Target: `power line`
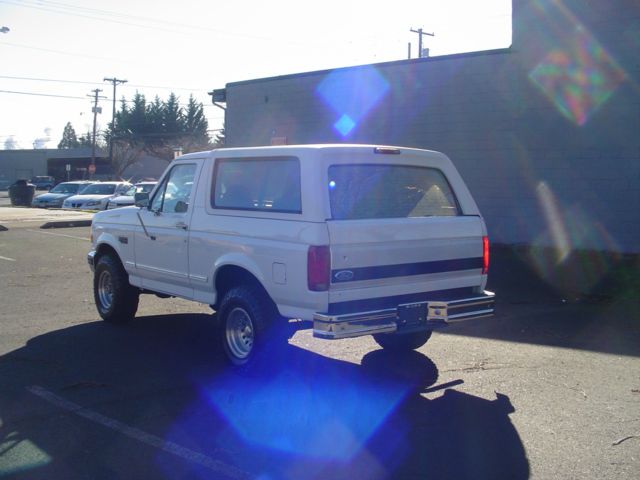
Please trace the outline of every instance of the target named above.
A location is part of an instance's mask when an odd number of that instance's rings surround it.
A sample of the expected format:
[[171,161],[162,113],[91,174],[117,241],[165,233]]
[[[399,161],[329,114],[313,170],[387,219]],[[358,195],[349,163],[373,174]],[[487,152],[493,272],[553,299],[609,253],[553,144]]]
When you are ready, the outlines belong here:
[[83,97],[72,96],[64,95],[46,94],[30,92],[24,92],[4,90],[0,90],[0,93],[17,94],[21,95],[38,96],[71,99],[76,99],[85,100],[85,98]]
[[[117,58],[103,57],[83,54],[77,53],[71,53],[57,50],[31,46],[18,44],[7,42],[0,42],[1,45],[5,45],[14,47],[47,52],[48,53],[54,53],[74,57],[83,57],[92,59],[97,60],[105,60],[123,63],[122,59]],[[132,63],[131,61],[126,63]]]
[[[40,93],[34,92],[27,92],[7,90],[0,90],[0,93],[15,94],[19,95],[34,96],[39,96],[55,98],[83,100],[87,99],[84,97],[65,95],[51,94]],[[189,105],[186,103],[177,103],[181,107],[186,107]],[[124,99],[125,103],[133,103],[135,100],[128,100]],[[211,105],[201,102],[203,107],[211,107]],[[103,97],[106,101],[107,100],[113,101],[113,98]],[[216,119],[220,119],[224,117],[211,117]],[[121,102],[122,99],[118,100],[115,100]]]
[[[12,76],[0,75],[0,79],[18,80],[37,81],[57,83],[83,84],[88,85],[99,85],[101,82],[93,82],[76,80],[58,79],[35,77]],[[200,90],[204,91],[208,88],[173,87],[167,86],[133,84],[129,84],[123,88],[152,88],[174,90],[196,91]]]
[[[191,34],[193,30],[198,30],[236,37],[242,37],[257,40],[275,41],[303,46],[306,43],[290,40],[275,39],[272,37],[216,29],[206,26],[182,23],[174,21],[163,20],[155,18],[131,15],[126,15],[111,11],[81,7],[65,4],[58,2],[46,2],[41,0],[36,2],[30,2],[23,0],[19,2],[11,0],[0,0],[0,3],[8,4],[20,7],[29,8],[62,15],[67,15],[142,28],[165,31],[174,33]],[[118,18],[129,19],[132,21],[123,21]],[[178,29],[174,27],[181,27],[183,30]],[[150,23],[151,25],[145,24],[140,22]],[[157,25],[166,25],[167,27]]]

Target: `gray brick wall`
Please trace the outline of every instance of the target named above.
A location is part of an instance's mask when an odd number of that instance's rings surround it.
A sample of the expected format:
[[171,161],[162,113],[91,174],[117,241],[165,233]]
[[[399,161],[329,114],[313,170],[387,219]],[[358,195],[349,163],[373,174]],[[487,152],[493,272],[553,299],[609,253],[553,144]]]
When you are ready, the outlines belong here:
[[[640,41],[640,5],[637,1],[619,0],[604,2],[533,0],[513,0],[513,46],[507,50],[403,61],[227,84],[226,134],[228,146],[269,145],[273,137],[286,137],[289,144],[341,142],[403,145],[444,151],[456,163],[485,216],[494,242],[627,252],[640,252]],[[348,114],[356,124],[346,136],[333,127],[342,114]],[[333,103],[319,92],[330,90]]]

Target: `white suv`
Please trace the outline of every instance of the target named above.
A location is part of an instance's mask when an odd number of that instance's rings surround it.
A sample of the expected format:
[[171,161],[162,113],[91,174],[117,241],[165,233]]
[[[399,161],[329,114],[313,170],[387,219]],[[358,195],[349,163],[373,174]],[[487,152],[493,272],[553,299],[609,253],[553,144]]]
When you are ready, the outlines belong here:
[[136,194],[136,207],[96,213],[92,227],[92,249],[87,259],[93,270],[95,300],[102,319],[120,323],[134,318],[140,293],[155,293],[162,297],[176,296],[212,305],[221,328],[220,343],[233,364],[248,363],[258,347],[271,348],[266,339],[291,324],[286,319],[298,319],[297,325],[312,325],[315,337],[334,339],[372,334],[381,347],[392,349],[415,349],[427,342],[432,330],[453,322],[492,315],[495,295],[485,291],[490,248],[485,225],[472,196],[450,160],[441,153],[416,149],[359,145],[311,145],[300,146],[223,149],[184,155],[170,164],[150,199],[147,194]]

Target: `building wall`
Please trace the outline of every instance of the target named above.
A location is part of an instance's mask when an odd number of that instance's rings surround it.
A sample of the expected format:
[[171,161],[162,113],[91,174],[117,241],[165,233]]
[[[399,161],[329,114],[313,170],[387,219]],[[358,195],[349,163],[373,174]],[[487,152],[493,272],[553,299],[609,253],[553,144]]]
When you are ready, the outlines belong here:
[[[74,167],[82,165],[87,166],[91,158],[91,148],[80,148],[78,149],[36,149],[4,150],[0,151],[0,179],[8,181],[11,183],[18,179],[30,179],[35,176],[39,176],[52,175],[50,165],[55,165],[60,167],[64,170],[64,165],[60,165],[60,163],[70,162]],[[97,160],[104,161],[103,157]],[[102,152],[97,152],[100,157]],[[59,178],[59,181],[65,178]]]
[[290,144],[341,142],[402,145],[444,151],[456,163],[485,216],[493,242],[553,246],[562,251],[589,249],[625,252],[640,252],[640,27],[640,3],[630,0],[587,2],[576,0],[513,0],[513,46],[506,50],[401,61],[227,84],[226,146],[266,145],[285,140]]
[[[92,152],[90,148],[78,148],[76,149],[48,149],[0,150],[0,180],[11,183],[18,179],[30,179],[35,176],[44,175],[53,175],[58,182],[66,180],[66,164],[71,165],[70,180],[88,178],[86,168],[90,165]],[[123,178],[135,181],[148,178],[159,178],[170,162],[147,155],[142,155],[138,161],[128,167],[123,174]],[[92,178],[98,180],[113,180],[113,169],[109,162],[107,151],[96,150],[96,173]]]

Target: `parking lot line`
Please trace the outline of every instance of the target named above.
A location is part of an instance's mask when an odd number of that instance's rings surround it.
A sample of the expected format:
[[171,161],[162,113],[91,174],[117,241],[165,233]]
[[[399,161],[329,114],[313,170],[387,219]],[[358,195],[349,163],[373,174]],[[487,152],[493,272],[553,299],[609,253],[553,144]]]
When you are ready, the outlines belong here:
[[239,479],[252,478],[249,474],[235,467],[213,459],[203,454],[194,451],[170,441],[166,441],[161,438],[125,424],[119,421],[82,407],[55,394],[39,386],[31,386],[26,389],[35,395],[60,408],[120,433],[126,436],[191,462],[196,463],[218,473],[230,478]]
[[44,234],[49,235],[64,237],[82,240],[89,241],[89,237],[84,237],[69,235],[57,233],[49,232],[38,230],[36,230],[26,229],[26,231]]
[[9,261],[15,262],[17,260],[8,257],[0,256],[0,259],[4,260]]

